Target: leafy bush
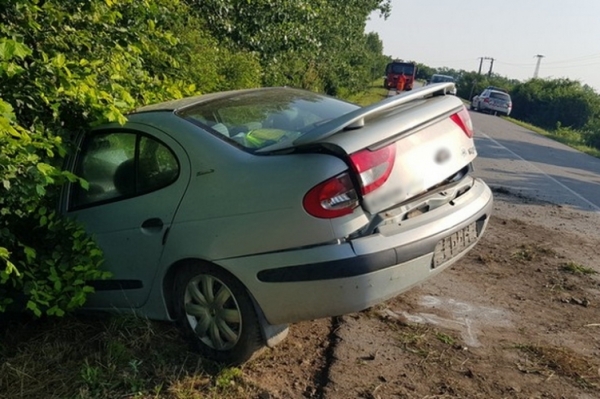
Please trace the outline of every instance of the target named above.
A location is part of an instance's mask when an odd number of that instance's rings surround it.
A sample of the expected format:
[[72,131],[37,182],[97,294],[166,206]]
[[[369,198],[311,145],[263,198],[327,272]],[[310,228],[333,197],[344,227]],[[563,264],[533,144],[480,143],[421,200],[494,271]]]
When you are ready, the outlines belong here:
[[60,169],[64,159],[73,148],[74,139],[92,126],[106,122],[125,122],[127,112],[141,105],[213,91],[284,84],[337,93],[356,91],[369,82],[377,64],[384,62],[381,42],[376,34],[364,35],[365,21],[372,10],[379,9],[385,16],[389,11],[389,0],[314,1],[268,0],[245,2],[230,0],[195,1],[161,0],[5,0],[0,11],[0,313],[17,298],[34,314],[60,315],[82,304],[92,290],[87,281],[108,277],[101,269],[102,253],[79,225],[62,217],[55,211],[62,185],[69,181],[87,185],[77,177]]
[[[250,86],[257,84],[258,63],[250,58],[242,62],[238,55],[218,48],[216,41],[207,34],[190,34],[203,24],[183,5],[171,0],[89,0],[84,2],[76,0],[10,0],[0,11],[0,184],[0,313],[12,302],[37,314],[60,315],[81,305],[92,289],[87,282],[108,277],[101,269],[102,253],[79,225],[58,215],[55,210],[61,186],[68,181],[87,184],[60,168],[75,136],[96,124],[110,121],[124,123],[126,112],[138,105],[180,97],[223,87]],[[234,59],[234,67],[222,61]]]
[[534,79],[516,85],[511,92],[513,103],[513,113],[514,117],[547,129],[553,129],[559,122],[561,126],[567,126],[573,129],[581,130],[592,120],[600,115],[600,96],[590,88],[583,86],[578,82],[567,79],[555,79],[551,80]]

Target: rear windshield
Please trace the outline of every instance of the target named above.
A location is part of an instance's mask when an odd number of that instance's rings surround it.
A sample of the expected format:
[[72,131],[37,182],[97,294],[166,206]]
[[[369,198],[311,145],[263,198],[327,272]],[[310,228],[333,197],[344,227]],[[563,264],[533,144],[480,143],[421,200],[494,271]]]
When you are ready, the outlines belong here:
[[252,151],[283,141],[291,142],[325,121],[336,118],[354,110],[360,107],[330,97],[306,91],[283,88],[273,88],[275,89],[257,90],[233,94],[230,96],[202,103],[179,112],[178,115],[192,121],[212,133]]
[[490,94],[490,98],[498,99],[506,101],[510,101],[510,96],[504,93],[495,92],[491,92]]

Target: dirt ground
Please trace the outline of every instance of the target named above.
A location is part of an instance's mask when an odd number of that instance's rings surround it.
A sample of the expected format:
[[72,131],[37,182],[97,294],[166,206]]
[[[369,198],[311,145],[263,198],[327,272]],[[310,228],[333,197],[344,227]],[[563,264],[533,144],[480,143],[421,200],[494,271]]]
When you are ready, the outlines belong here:
[[419,287],[386,303],[363,312],[329,320],[321,320],[293,325],[287,340],[243,369],[244,380],[255,388],[257,398],[593,398],[600,398],[600,279],[598,275],[600,252],[600,215],[533,201],[497,189],[495,213],[481,242],[467,257],[448,270]]
[[483,238],[474,250],[448,270],[403,295],[360,313],[292,325],[287,340],[240,368],[216,366],[189,351],[173,325],[135,318],[91,315],[61,319],[16,320],[0,327],[0,398],[13,398],[260,399],[444,398],[600,398],[600,264],[600,214],[530,200],[501,189],[495,189],[495,213]]

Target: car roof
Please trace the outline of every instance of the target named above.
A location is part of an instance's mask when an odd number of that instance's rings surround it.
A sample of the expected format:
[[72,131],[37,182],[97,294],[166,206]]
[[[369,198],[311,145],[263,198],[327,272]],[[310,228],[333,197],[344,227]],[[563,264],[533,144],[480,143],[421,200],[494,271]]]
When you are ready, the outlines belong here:
[[499,92],[508,93],[508,91],[502,88],[494,86],[489,86],[485,88],[487,89],[486,90],[498,91]]
[[499,90],[493,89],[486,89],[491,93],[498,93],[503,94],[507,96],[510,96],[507,92]]

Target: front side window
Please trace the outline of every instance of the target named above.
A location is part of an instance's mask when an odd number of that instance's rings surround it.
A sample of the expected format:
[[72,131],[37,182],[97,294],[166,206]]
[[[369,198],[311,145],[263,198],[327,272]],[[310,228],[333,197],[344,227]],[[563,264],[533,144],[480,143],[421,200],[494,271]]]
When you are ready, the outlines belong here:
[[87,181],[90,186],[87,190],[74,183],[71,195],[70,208],[79,208],[126,198],[154,191],[170,184],[176,180],[179,174],[179,165],[173,152],[161,142],[140,134],[129,132],[119,132],[117,133],[98,133],[89,135],[84,141],[75,168],[75,173]]

